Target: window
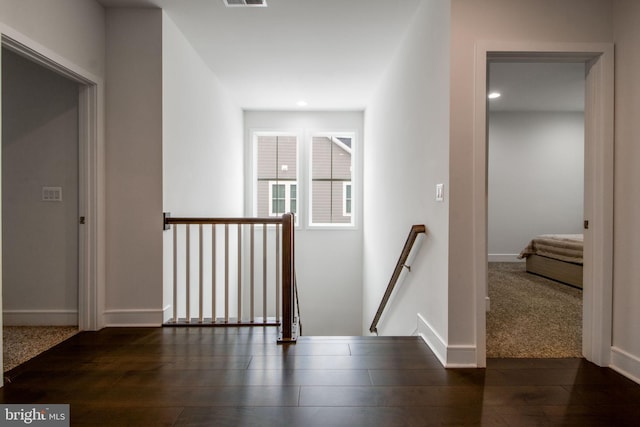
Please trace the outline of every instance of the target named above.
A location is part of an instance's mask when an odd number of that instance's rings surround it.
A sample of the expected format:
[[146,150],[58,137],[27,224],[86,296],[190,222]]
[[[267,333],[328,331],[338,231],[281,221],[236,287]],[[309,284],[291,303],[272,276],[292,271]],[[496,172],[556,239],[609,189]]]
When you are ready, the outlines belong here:
[[351,216],[352,212],[352,186],[350,182],[345,182],[343,186],[343,216]]
[[253,215],[260,217],[277,217],[290,211],[295,214],[296,225],[300,225],[300,219],[310,228],[340,227],[344,228],[354,226],[357,218],[358,210],[357,196],[360,188],[353,172],[355,162],[355,132],[341,132],[305,133],[309,136],[302,139],[305,129],[294,131],[253,131],[252,136],[252,172],[248,182],[253,182],[252,201]]
[[279,216],[288,211],[297,214],[298,188],[297,184],[298,174],[298,160],[297,137],[293,135],[263,134],[255,134],[256,190],[255,213],[258,217]]
[[269,216],[280,216],[285,213],[290,212],[297,214],[297,184],[289,182],[279,183],[275,181],[271,181],[269,184],[270,193],[269,198],[270,203],[269,208]]
[[353,225],[352,172],[352,161],[353,135],[332,134],[314,135],[311,140],[311,202],[310,225]]

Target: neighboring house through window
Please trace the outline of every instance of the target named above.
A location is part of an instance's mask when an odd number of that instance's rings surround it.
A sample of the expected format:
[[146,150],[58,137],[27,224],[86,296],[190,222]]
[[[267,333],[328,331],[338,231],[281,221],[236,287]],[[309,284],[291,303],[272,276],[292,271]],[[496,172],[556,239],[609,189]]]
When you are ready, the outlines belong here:
[[351,216],[352,212],[352,186],[351,182],[345,182],[343,186],[343,216]]
[[290,212],[297,213],[297,184],[294,182],[284,182],[270,181],[269,186],[270,192],[269,201],[270,199],[269,214],[271,216],[280,216],[285,213]]
[[[254,214],[259,217],[280,216],[288,211],[296,214],[296,224],[299,217],[307,217],[309,226],[347,226],[354,225],[354,205],[353,165],[354,133],[331,133],[313,134],[305,141],[308,145],[300,147],[297,134],[284,132],[254,132]],[[300,151],[308,153],[308,161],[300,165],[298,161]],[[305,178],[300,182],[300,176]],[[299,211],[308,208],[306,212]]]
[[256,158],[256,213],[257,217],[279,216],[287,212],[297,213],[298,148],[297,137],[293,135],[259,134],[255,136]]
[[321,134],[312,137],[311,174],[311,204],[310,225],[352,225],[352,210],[353,206],[352,199],[352,160],[353,136],[346,134]]

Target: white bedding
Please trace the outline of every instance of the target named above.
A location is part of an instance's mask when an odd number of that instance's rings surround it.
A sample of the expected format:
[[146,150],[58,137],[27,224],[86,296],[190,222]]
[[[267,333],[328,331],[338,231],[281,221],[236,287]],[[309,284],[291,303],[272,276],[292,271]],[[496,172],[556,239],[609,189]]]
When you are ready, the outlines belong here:
[[548,234],[537,236],[529,243],[527,247],[523,249],[518,258],[525,258],[532,254],[583,265],[583,234]]

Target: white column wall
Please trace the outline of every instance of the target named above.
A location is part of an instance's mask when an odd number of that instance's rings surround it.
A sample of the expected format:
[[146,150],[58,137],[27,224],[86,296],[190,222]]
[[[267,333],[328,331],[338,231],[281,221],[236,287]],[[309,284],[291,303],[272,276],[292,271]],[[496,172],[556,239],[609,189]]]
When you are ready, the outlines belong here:
[[107,134],[106,155],[107,175],[106,210],[107,232],[105,325],[159,325],[162,320],[162,293],[163,273],[162,230],[163,225],[162,158],[163,135],[162,114],[163,80],[162,71],[162,11],[158,9],[107,9]]
[[[401,47],[392,61],[365,114],[363,286],[363,331],[366,335],[412,224],[424,224],[429,231],[416,250],[410,273],[405,274],[378,327],[380,335],[410,335],[418,332],[424,335],[439,357],[444,358],[447,336],[448,290],[449,168],[448,138],[449,109],[449,33],[450,2],[440,0],[424,1],[417,12]],[[438,183],[444,184],[444,202],[435,201],[435,190]]]
[[[244,167],[243,116],[242,110],[232,102],[226,90],[170,18],[164,13],[163,31],[163,210],[175,216],[222,217],[239,217],[244,215]],[[172,231],[166,231],[163,236],[164,248],[164,321],[172,316],[173,293],[172,244]],[[179,270],[185,271],[182,263]],[[194,287],[192,294],[197,295]],[[211,276],[207,269],[207,277]]]
[[612,366],[640,383],[640,340],[637,335],[640,328],[640,267],[637,261],[640,257],[640,222],[640,193],[637,186],[640,181],[640,144],[638,144],[638,135],[640,131],[640,87],[637,82],[640,71],[640,57],[638,53],[640,46],[640,3],[634,0],[616,0],[614,4],[614,20],[616,49],[615,144],[614,240],[613,333]]

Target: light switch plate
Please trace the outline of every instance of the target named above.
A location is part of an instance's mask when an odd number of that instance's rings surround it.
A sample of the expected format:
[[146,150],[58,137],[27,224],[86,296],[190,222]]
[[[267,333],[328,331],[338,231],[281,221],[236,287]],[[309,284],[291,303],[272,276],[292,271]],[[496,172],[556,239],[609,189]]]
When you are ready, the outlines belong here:
[[42,187],[42,201],[53,202],[62,202],[62,187]]
[[444,201],[444,184],[440,183],[438,184],[436,184],[436,201],[440,202]]

